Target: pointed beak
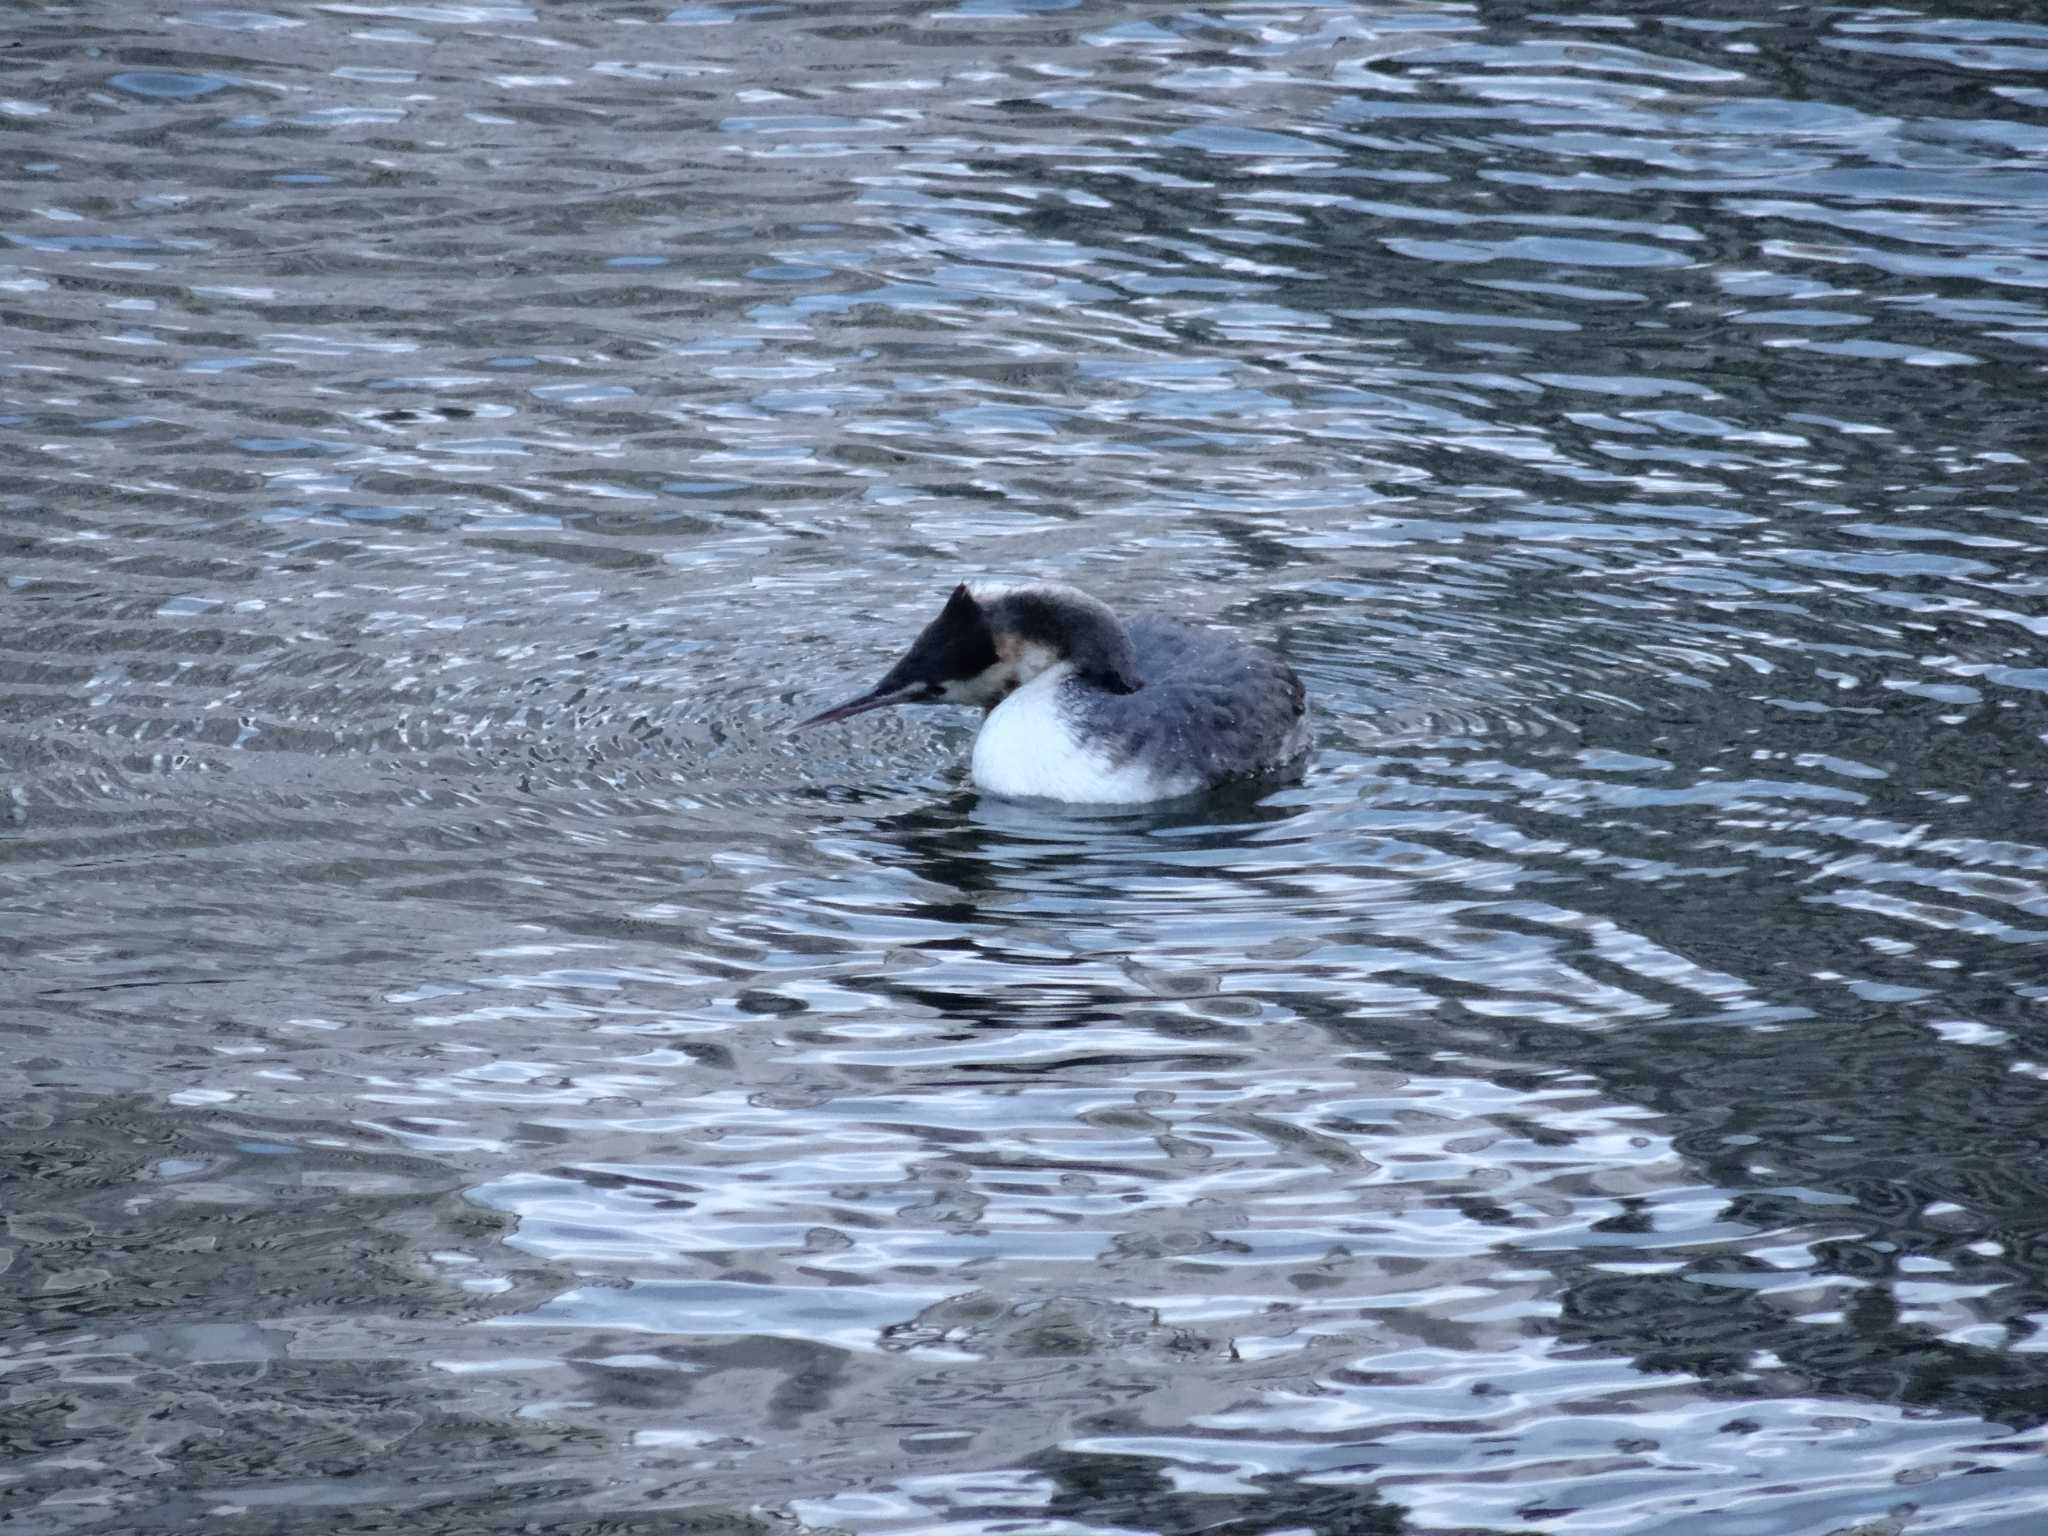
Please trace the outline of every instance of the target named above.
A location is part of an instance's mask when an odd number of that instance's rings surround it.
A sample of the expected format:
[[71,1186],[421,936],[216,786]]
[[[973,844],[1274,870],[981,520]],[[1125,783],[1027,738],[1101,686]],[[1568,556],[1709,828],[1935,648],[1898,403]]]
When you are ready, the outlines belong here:
[[869,692],[837,705],[798,723],[793,729],[799,730],[812,726],[835,722],[877,709],[910,701],[925,692],[922,684],[892,685],[887,679]]

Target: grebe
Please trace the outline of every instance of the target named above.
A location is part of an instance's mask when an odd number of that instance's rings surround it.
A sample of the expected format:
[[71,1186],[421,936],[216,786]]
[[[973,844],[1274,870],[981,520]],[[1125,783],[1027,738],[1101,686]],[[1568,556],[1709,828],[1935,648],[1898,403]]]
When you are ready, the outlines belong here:
[[1124,624],[1109,607],[1078,589],[1049,583],[975,592],[963,583],[874,689],[801,722],[800,728],[839,720],[893,704],[975,704],[988,711],[972,750],[974,785],[990,794],[1089,803],[1134,803],[1188,795],[1233,780],[1297,769],[1309,745],[1303,685],[1285,662],[1224,635],[1163,618],[1141,617]]

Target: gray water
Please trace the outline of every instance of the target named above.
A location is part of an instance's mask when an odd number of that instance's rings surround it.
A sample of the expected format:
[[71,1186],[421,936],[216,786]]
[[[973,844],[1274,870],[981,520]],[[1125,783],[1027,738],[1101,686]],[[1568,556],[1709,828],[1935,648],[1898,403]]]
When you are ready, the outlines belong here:
[[[2048,1528],[2048,516],[2039,469],[2048,323],[2048,22],[2033,8],[1671,6],[1665,15],[1419,4],[303,4],[227,10],[89,0],[0,18],[0,985],[1,1515],[15,1531],[1125,1533],[2035,1533]],[[1318,744],[1301,784],[1116,815],[980,799],[964,781],[971,718],[906,710],[792,738],[790,722],[868,685],[961,578],[1071,580],[1125,609],[1187,612],[1282,650],[1311,688]]]

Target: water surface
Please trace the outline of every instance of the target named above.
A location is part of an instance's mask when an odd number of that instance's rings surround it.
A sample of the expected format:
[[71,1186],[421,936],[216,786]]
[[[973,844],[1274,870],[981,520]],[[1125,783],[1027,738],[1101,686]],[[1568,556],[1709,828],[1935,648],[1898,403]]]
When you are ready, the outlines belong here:
[[[1063,1532],[2033,1533],[2048,1521],[2048,659],[2039,433],[2048,324],[2048,29],[2025,8],[1679,8],[1660,15],[1452,5],[334,4],[152,11],[98,1],[15,10],[0,57],[0,708],[0,1063],[7,1517],[34,1532],[636,1531]],[[1041,577],[1230,626],[1284,651],[1311,687],[1319,744],[1301,784],[1116,815],[983,800],[964,781],[971,719],[905,711],[791,738],[789,723],[869,684],[958,579]]]

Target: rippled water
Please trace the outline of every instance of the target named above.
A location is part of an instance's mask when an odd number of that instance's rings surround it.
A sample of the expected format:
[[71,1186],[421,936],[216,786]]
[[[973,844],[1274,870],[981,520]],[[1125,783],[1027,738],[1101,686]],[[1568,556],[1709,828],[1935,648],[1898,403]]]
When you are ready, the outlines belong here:
[[[2,37],[0,967],[5,978],[0,1506],[21,1530],[1070,1532],[2032,1533],[2048,1526],[2048,592],[2040,437],[2048,314],[2048,27],[2031,8],[1678,7],[1661,16],[1436,5],[383,4],[142,7],[98,1],[12,10]],[[1075,580],[1124,608],[1190,611],[1276,643],[1310,682],[1319,746],[1300,786],[1112,817],[978,799],[961,772],[972,721],[915,711],[790,738],[790,721],[866,685],[962,576]]]

